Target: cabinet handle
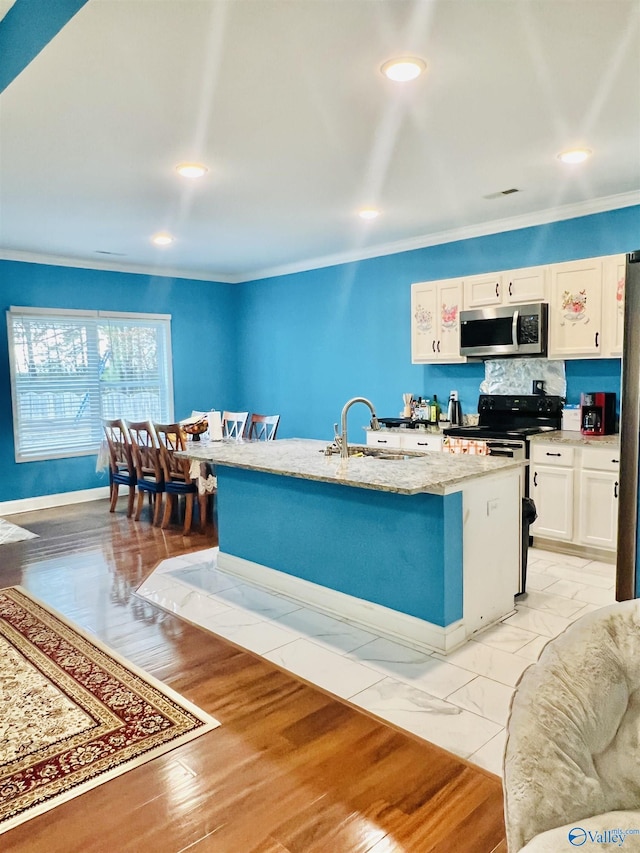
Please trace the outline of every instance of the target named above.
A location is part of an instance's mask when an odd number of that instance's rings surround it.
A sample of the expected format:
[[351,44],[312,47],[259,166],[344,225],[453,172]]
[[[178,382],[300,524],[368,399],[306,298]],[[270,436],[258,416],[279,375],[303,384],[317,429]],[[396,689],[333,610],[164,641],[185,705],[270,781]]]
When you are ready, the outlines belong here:
[[509,296],[511,296],[513,295],[512,290],[512,282],[509,282],[509,286],[508,290]]
[[432,342],[432,350],[435,354],[436,348],[436,344],[435,340],[433,341]]
[[380,444],[387,444],[388,442],[388,440],[385,440],[377,439],[377,443]]
[[546,456],[555,457],[561,457],[562,454],[558,452],[553,453],[551,452],[546,452]]
[[619,464],[619,459],[615,459],[615,458],[610,461],[615,464]]
[[418,441],[417,444],[419,446],[428,446],[429,444],[429,442],[422,442]]
[[496,282],[495,289],[496,298],[497,297],[499,297],[499,282]]
[[438,341],[437,344],[437,352],[440,353],[440,341]]
[[599,345],[599,332],[596,332],[595,335],[595,347],[597,348]]
[[533,483],[534,483],[534,487],[537,487],[537,472],[534,472]]
[[619,484],[617,480],[614,484],[614,498],[618,498],[618,488]]

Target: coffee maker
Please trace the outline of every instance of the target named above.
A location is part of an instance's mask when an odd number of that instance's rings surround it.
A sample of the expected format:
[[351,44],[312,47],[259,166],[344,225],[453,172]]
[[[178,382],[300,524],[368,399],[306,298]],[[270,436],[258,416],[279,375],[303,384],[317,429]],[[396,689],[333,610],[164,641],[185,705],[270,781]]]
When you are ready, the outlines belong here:
[[612,392],[590,392],[581,394],[581,434],[595,436],[615,433],[616,420],[616,394]]

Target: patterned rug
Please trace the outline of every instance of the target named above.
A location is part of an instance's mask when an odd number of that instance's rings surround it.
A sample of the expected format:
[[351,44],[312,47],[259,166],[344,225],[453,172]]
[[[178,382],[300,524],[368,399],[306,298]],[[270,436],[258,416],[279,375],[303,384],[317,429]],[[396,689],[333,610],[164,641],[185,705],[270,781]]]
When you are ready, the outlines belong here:
[[4,519],[0,518],[0,545],[8,543],[21,541],[33,538],[38,538],[38,534],[33,533]]
[[0,833],[219,726],[217,721],[150,676],[137,669],[36,600],[19,587],[0,589],[0,800]]

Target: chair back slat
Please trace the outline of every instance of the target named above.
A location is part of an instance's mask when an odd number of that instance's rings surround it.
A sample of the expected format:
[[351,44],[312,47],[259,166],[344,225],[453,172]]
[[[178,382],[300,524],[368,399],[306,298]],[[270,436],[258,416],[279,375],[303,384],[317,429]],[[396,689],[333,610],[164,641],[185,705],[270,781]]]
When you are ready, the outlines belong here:
[[162,470],[159,453],[159,446],[153,425],[150,421],[141,421],[139,422],[127,422],[127,428],[130,435],[134,462],[138,479],[146,479],[151,477],[160,482],[163,478]]
[[186,441],[184,433],[179,423],[170,424],[154,424],[154,429],[159,442],[161,464],[166,482],[190,482],[190,463],[188,459],[175,456],[175,450],[183,451],[186,447]]
[[257,414],[252,414],[249,429],[248,439],[269,441],[275,439],[280,419],[280,415],[273,415],[269,416]]
[[126,471],[133,475],[135,470],[132,454],[131,442],[126,425],[122,419],[109,420],[105,419],[103,422],[103,427],[107,443],[109,454],[110,466],[112,473],[116,473]]
[[244,434],[249,412],[238,412],[224,411],[222,417],[222,425],[223,437],[227,438],[242,439]]

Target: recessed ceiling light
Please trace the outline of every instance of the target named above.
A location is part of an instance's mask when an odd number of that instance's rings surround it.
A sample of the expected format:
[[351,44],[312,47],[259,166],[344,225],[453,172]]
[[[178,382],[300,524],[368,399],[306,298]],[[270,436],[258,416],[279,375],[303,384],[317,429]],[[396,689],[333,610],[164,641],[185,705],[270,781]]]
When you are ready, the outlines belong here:
[[403,57],[389,60],[381,66],[381,71],[387,78],[396,82],[407,82],[416,78],[426,70],[426,64],[424,60],[416,57]]
[[195,178],[202,177],[208,170],[206,166],[196,163],[181,163],[176,168],[176,170],[181,176],[189,178]]
[[159,232],[151,238],[153,243],[157,246],[167,246],[174,242],[174,237],[166,232]]
[[373,208],[364,208],[359,211],[358,215],[365,220],[372,220],[376,218],[380,215],[380,210]]
[[573,149],[562,152],[557,156],[563,163],[572,164],[576,164],[584,162],[592,153],[591,149],[583,148],[579,149]]

